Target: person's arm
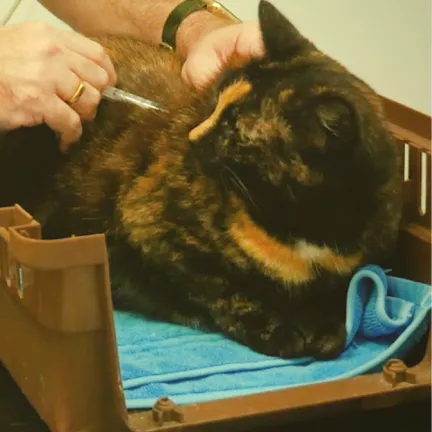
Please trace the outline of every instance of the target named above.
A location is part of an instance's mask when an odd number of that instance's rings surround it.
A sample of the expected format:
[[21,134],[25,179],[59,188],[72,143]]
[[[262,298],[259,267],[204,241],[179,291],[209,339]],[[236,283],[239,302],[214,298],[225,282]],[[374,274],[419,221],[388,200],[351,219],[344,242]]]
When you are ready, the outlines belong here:
[[[175,7],[180,4],[181,0],[74,0],[67,1],[51,0],[40,0],[38,1],[59,18],[76,30],[87,36],[94,36],[105,33],[134,36],[155,44],[160,44],[164,24],[168,16]],[[183,21],[179,28],[177,35],[177,51],[185,58],[194,42],[213,30],[232,24],[232,22],[216,17],[207,11],[203,10],[192,14]]]
[[[202,10],[189,15],[181,24],[178,30],[176,39],[177,47],[176,51],[186,58],[183,68],[183,78],[195,87],[202,88],[210,85],[225,68],[232,67],[237,67],[254,57],[262,57],[265,53],[258,21],[252,21],[239,24],[215,16],[209,12]],[[71,0],[67,1],[51,0],[38,0],[53,13],[77,31],[87,36],[94,36],[105,33],[134,36],[155,44],[160,44],[162,37],[162,30],[168,16],[176,6],[180,4],[182,0]]]
[[101,92],[109,85],[115,85],[117,77],[112,63],[102,46],[78,33],[54,28],[46,24],[28,22],[30,23],[10,24],[0,28],[0,132],[19,128],[46,124],[59,135],[59,144],[62,149],[66,149],[69,144],[78,140],[82,132],[81,120],[92,120],[101,98]]

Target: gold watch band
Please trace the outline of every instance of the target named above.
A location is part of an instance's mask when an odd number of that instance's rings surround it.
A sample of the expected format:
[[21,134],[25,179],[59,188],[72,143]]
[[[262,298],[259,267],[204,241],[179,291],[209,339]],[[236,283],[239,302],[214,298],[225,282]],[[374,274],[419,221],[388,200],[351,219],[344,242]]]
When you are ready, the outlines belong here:
[[166,21],[163,29],[161,45],[168,49],[172,50],[176,50],[176,38],[178,29],[183,21],[191,14],[199,10],[204,9],[218,17],[231,20],[235,22],[240,22],[242,21],[233,14],[221,4],[214,0],[186,0],[181,3],[171,12]]

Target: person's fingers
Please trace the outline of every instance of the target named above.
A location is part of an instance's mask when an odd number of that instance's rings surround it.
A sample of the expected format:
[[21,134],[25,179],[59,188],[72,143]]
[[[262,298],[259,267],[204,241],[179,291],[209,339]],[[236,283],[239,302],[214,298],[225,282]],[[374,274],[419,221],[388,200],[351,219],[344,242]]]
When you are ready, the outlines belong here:
[[[101,92],[88,83],[81,80],[75,73],[68,71],[64,74],[62,74],[63,79],[59,81],[56,92],[59,97],[68,104],[78,113],[82,120],[93,120],[97,107],[101,99]],[[85,89],[77,101],[71,104],[69,102],[79,87],[82,81],[84,83]]]
[[237,69],[243,67],[253,58],[262,58],[265,54],[264,46],[258,22],[246,22],[244,23],[232,25],[214,30],[197,43],[187,57],[182,69],[182,76],[185,81],[199,89],[204,89],[213,83],[221,74],[226,69]]
[[101,67],[97,64],[77,53],[69,50],[66,54],[67,63],[71,71],[73,71],[81,80],[85,81],[95,88],[101,91],[107,87],[110,83],[110,78],[106,70]]
[[241,30],[238,35],[236,42],[236,52],[241,60],[242,59],[263,58],[265,55],[265,48],[259,23],[256,21],[250,21],[242,24]]
[[189,83],[201,91],[213,83],[224,69],[234,66],[234,59],[236,55],[238,33],[241,29],[240,25],[232,25],[230,26],[218,29],[209,34],[195,45],[194,49],[188,55],[182,69],[182,77]]
[[223,67],[222,62],[217,52],[213,50],[205,51],[197,50],[190,54],[183,65],[182,70],[182,78],[189,84],[199,90],[202,90],[209,86],[219,75]]
[[82,127],[80,118],[77,112],[57,96],[53,96],[46,105],[44,112],[44,121],[53,131],[57,132],[60,137],[59,147],[62,151],[66,151],[69,145],[79,140],[82,133]]
[[101,93],[96,89],[87,83],[85,83],[85,89],[83,93],[77,102],[70,105],[79,115],[82,120],[90,121],[94,119],[97,109],[101,99]]
[[117,78],[116,72],[114,66],[104,48],[98,43],[78,33],[72,32],[66,32],[64,31],[60,33],[63,42],[66,47],[97,64],[107,72],[109,79],[109,85],[115,85]]

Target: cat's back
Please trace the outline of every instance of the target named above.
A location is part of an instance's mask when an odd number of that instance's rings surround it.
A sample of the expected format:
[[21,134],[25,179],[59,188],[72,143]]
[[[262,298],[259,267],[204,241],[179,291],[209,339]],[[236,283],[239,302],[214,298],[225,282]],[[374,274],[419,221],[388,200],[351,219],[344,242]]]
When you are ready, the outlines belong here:
[[172,109],[182,107],[192,102],[196,95],[192,88],[180,77],[183,63],[181,58],[175,53],[160,46],[155,46],[138,39],[126,36],[102,36],[94,39],[104,47],[116,70],[118,79],[116,86],[122,89],[160,103]]
[[[153,111],[144,111],[128,104],[102,100],[96,117],[93,122],[83,124],[84,130],[81,140],[70,148],[68,155],[62,155],[58,148],[56,136],[46,125],[28,128],[21,128],[0,135],[0,178],[2,184],[9,187],[3,187],[0,196],[0,205],[5,206],[19,203],[30,211],[34,211],[34,207],[53,180],[53,176],[61,166],[66,168],[64,177],[71,174],[68,169],[79,172],[83,151],[87,152],[87,159],[102,166],[101,155],[105,155],[108,143],[112,153],[125,154],[138,152],[141,148],[147,148],[155,133],[169,125],[169,116]],[[182,106],[192,106],[193,92],[181,77],[182,62],[179,56],[161,47],[153,46],[132,37],[102,36],[94,39],[101,44],[112,61],[117,73],[117,87],[157,102],[173,111]],[[122,146],[126,140],[120,140],[124,130],[130,130],[131,134],[141,137],[142,146],[132,143]]]

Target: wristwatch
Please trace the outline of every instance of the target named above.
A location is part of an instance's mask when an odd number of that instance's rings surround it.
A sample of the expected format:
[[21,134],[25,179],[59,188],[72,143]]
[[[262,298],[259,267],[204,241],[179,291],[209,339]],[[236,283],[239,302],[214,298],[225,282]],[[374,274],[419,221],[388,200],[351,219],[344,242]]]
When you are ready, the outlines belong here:
[[214,0],[186,0],[181,3],[171,12],[166,21],[163,29],[161,45],[170,50],[176,50],[176,37],[178,29],[183,21],[191,14],[200,10],[204,9],[218,17],[240,23],[242,21],[221,4]]

